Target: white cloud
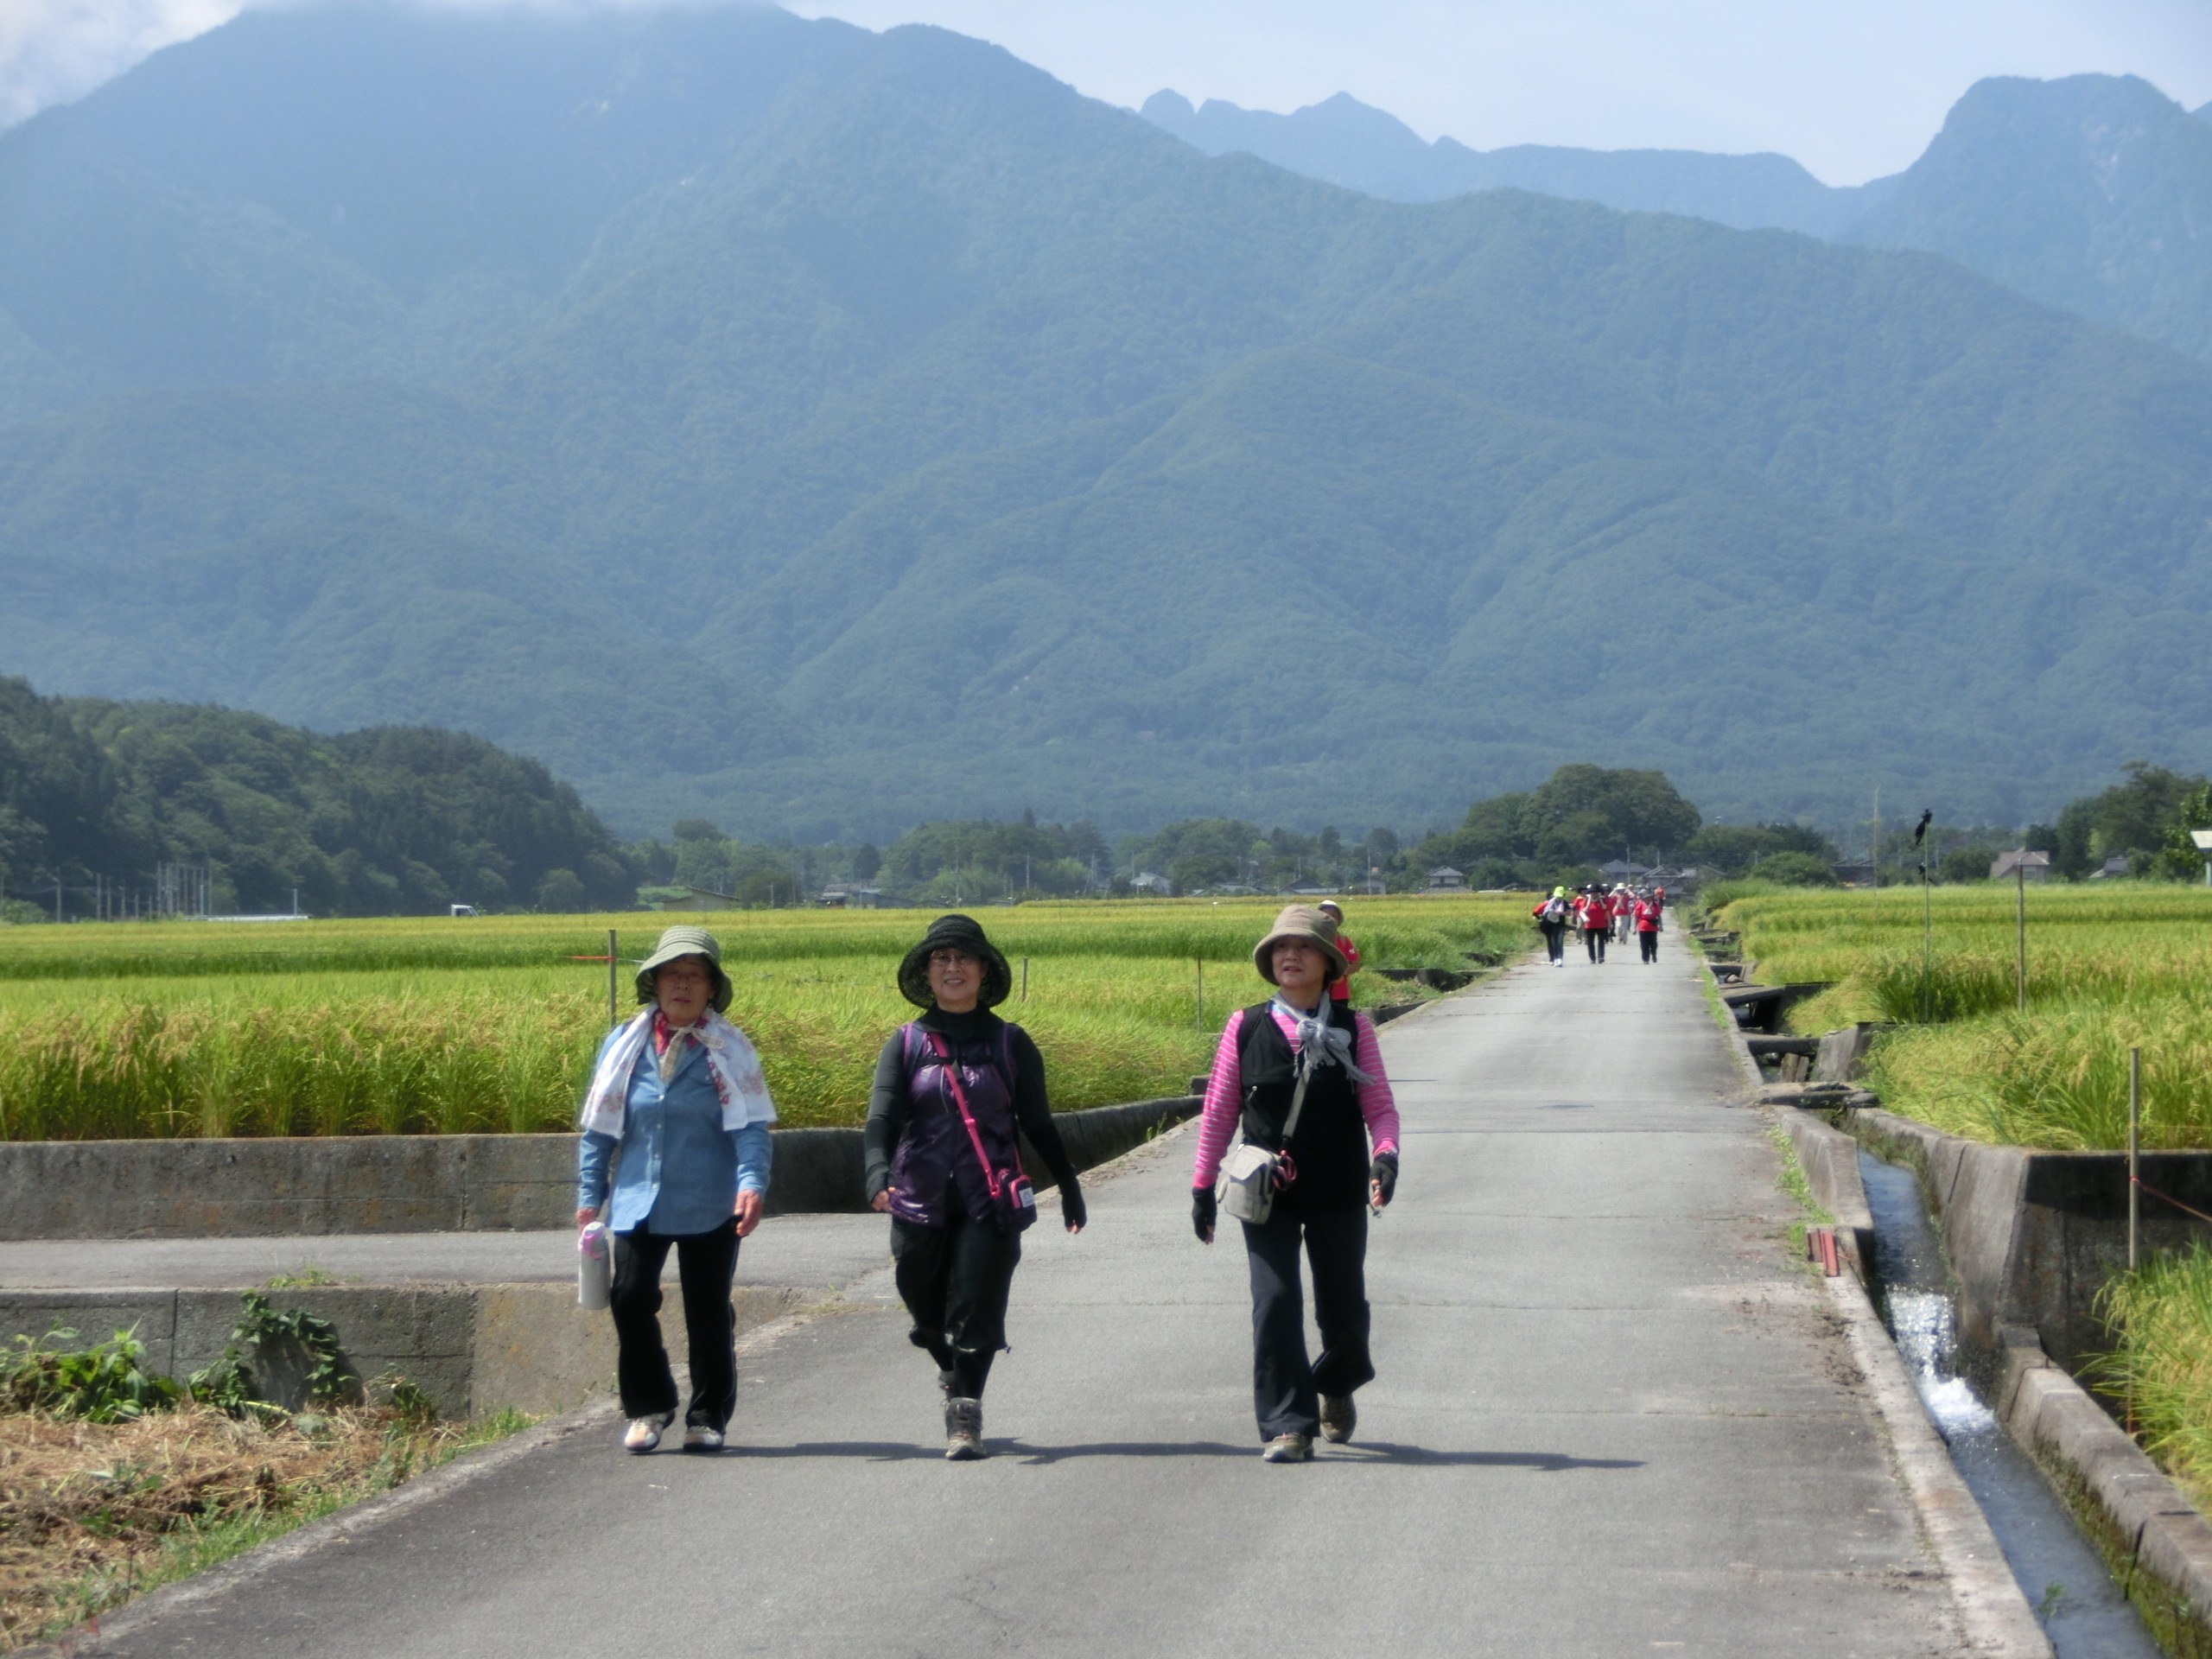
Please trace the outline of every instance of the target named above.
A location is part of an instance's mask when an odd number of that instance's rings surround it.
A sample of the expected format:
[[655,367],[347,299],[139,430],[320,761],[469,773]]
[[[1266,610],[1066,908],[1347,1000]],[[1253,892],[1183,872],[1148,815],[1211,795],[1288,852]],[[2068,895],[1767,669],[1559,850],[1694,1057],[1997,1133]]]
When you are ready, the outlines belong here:
[[238,0],[0,0],[0,126],[14,124],[48,105],[73,100],[161,48],[219,26],[243,9]]

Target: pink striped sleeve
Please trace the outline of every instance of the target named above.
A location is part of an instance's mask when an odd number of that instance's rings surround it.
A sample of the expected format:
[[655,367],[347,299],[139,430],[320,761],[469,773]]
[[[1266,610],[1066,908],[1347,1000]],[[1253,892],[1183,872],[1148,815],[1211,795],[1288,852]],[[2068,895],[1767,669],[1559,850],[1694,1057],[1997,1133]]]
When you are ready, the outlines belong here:
[[1217,1050],[1208,1082],[1202,1114],[1192,1183],[1193,1189],[1212,1187],[1220,1165],[1233,1136],[1240,1113],[1241,1081],[1237,1039],[1243,1013],[1241,1009],[1231,1014]]
[[1367,1014],[1356,1013],[1353,1058],[1358,1069],[1374,1080],[1358,1086],[1359,1103],[1368,1128],[1374,1153],[1397,1152],[1401,1122],[1385,1071],[1374,1025]]

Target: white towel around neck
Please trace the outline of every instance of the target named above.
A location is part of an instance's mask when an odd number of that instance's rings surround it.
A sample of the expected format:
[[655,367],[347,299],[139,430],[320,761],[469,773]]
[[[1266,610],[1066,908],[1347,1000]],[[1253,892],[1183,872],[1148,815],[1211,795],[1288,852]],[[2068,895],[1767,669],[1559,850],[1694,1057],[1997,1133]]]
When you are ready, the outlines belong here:
[[[688,1033],[703,1046],[721,1108],[723,1129],[734,1131],[753,1124],[772,1124],[777,1119],[755,1049],[743,1033],[711,1007]],[[650,1040],[656,1008],[649,1007],[627,1026],[607,1049],[586,1092],[581,1119],[582,1129],[620,1138],[625,1122],[627,1089],[636,1064]]]

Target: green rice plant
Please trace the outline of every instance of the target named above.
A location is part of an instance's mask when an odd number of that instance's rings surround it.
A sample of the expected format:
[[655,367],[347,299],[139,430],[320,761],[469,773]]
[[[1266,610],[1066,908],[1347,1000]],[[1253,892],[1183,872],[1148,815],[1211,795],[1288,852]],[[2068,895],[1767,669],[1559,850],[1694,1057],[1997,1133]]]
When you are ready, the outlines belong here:
[[2142,1049],[2140,1144],[2157,1150],[2212,1148],[2212,989],[2113,1006],[2088,998],[1948,1026],[1890,1033],[1875,1046],[1868,1079],[1888,1107],[1967,1139],[2058,1150],[2116,1150],[2126,1145],[2129,1048]]
[[2201,1242],[2184,1253],[2157,1255],[2109,1281],[2099,1296],[2100,1311],[2119,1339],[2115,1350],[2092,1361],[2087,1371],[2107,1394],[2126,1402],[2139,1440],[2201,1510],[2212,1499],[2212,1255]]
[[[480,936],[447,921],[304,924],[292,945],[267,944],[270,929],[236,929],[79,925],[86,961],[125,963],[116,974],[0,975],[0,1139],[557,1131],[569,1128],[607,1020],[606,966],[574,918],[493,918]],[[986,917],[995,940],[1028,970],[1028,996],[1001,1010],[1031,1031],[1045,1052],[1054,1106],[1064,1110],[1179,1092],[1205,1064],[1228,1011],[1262,998],[1249,951],[1275,912],[1273,902],[1027,906]],[[859,1122],[881,1044],[913,1012],[895,990],[895,966],[929,919],[910,912],[766,912],[700,917],[719,934],[734,993],[729,1015],[755,1040],[782,1123],[795,1127]],[[1361,899],[1355,937],[1374,966],[1466,966],[1470,950],[1501,956],[1529,942],[1521,900]],[[621,917],[623,954],[646,950],[665,918]],[[1406,993],[1370,974],[1354,981],[1356,1001]],[[18,949],[11,930],[0,933],[0,957],[17,950],[16,966],[60,959]],[[626,1019],[636,1007],[625,969],[616,1014]],[[171,952],[156,972],[145,954],[157,946]]]
[[1913,956],[1885,955],[1859,970],[1865,992],[1885,1021],[1943,1023],[1992,1013],[2015,1004],[2018,996],[2015,965],[1972,955],[1953,955],[1924,963]]

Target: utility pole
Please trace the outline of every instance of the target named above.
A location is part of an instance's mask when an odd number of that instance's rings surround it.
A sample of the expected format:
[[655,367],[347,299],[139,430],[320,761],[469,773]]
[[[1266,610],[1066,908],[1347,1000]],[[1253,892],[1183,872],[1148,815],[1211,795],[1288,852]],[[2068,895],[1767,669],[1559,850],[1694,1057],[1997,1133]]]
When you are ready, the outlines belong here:
[[1932,820],[1932,809],[1925,809],[1913,836],[1918,857],[1918,870],[1923,887],[1923,1022],[1932,1022],[1932,996],[1930,981],[1932,968],[1932,896],[1927,860],[1926,836]]

